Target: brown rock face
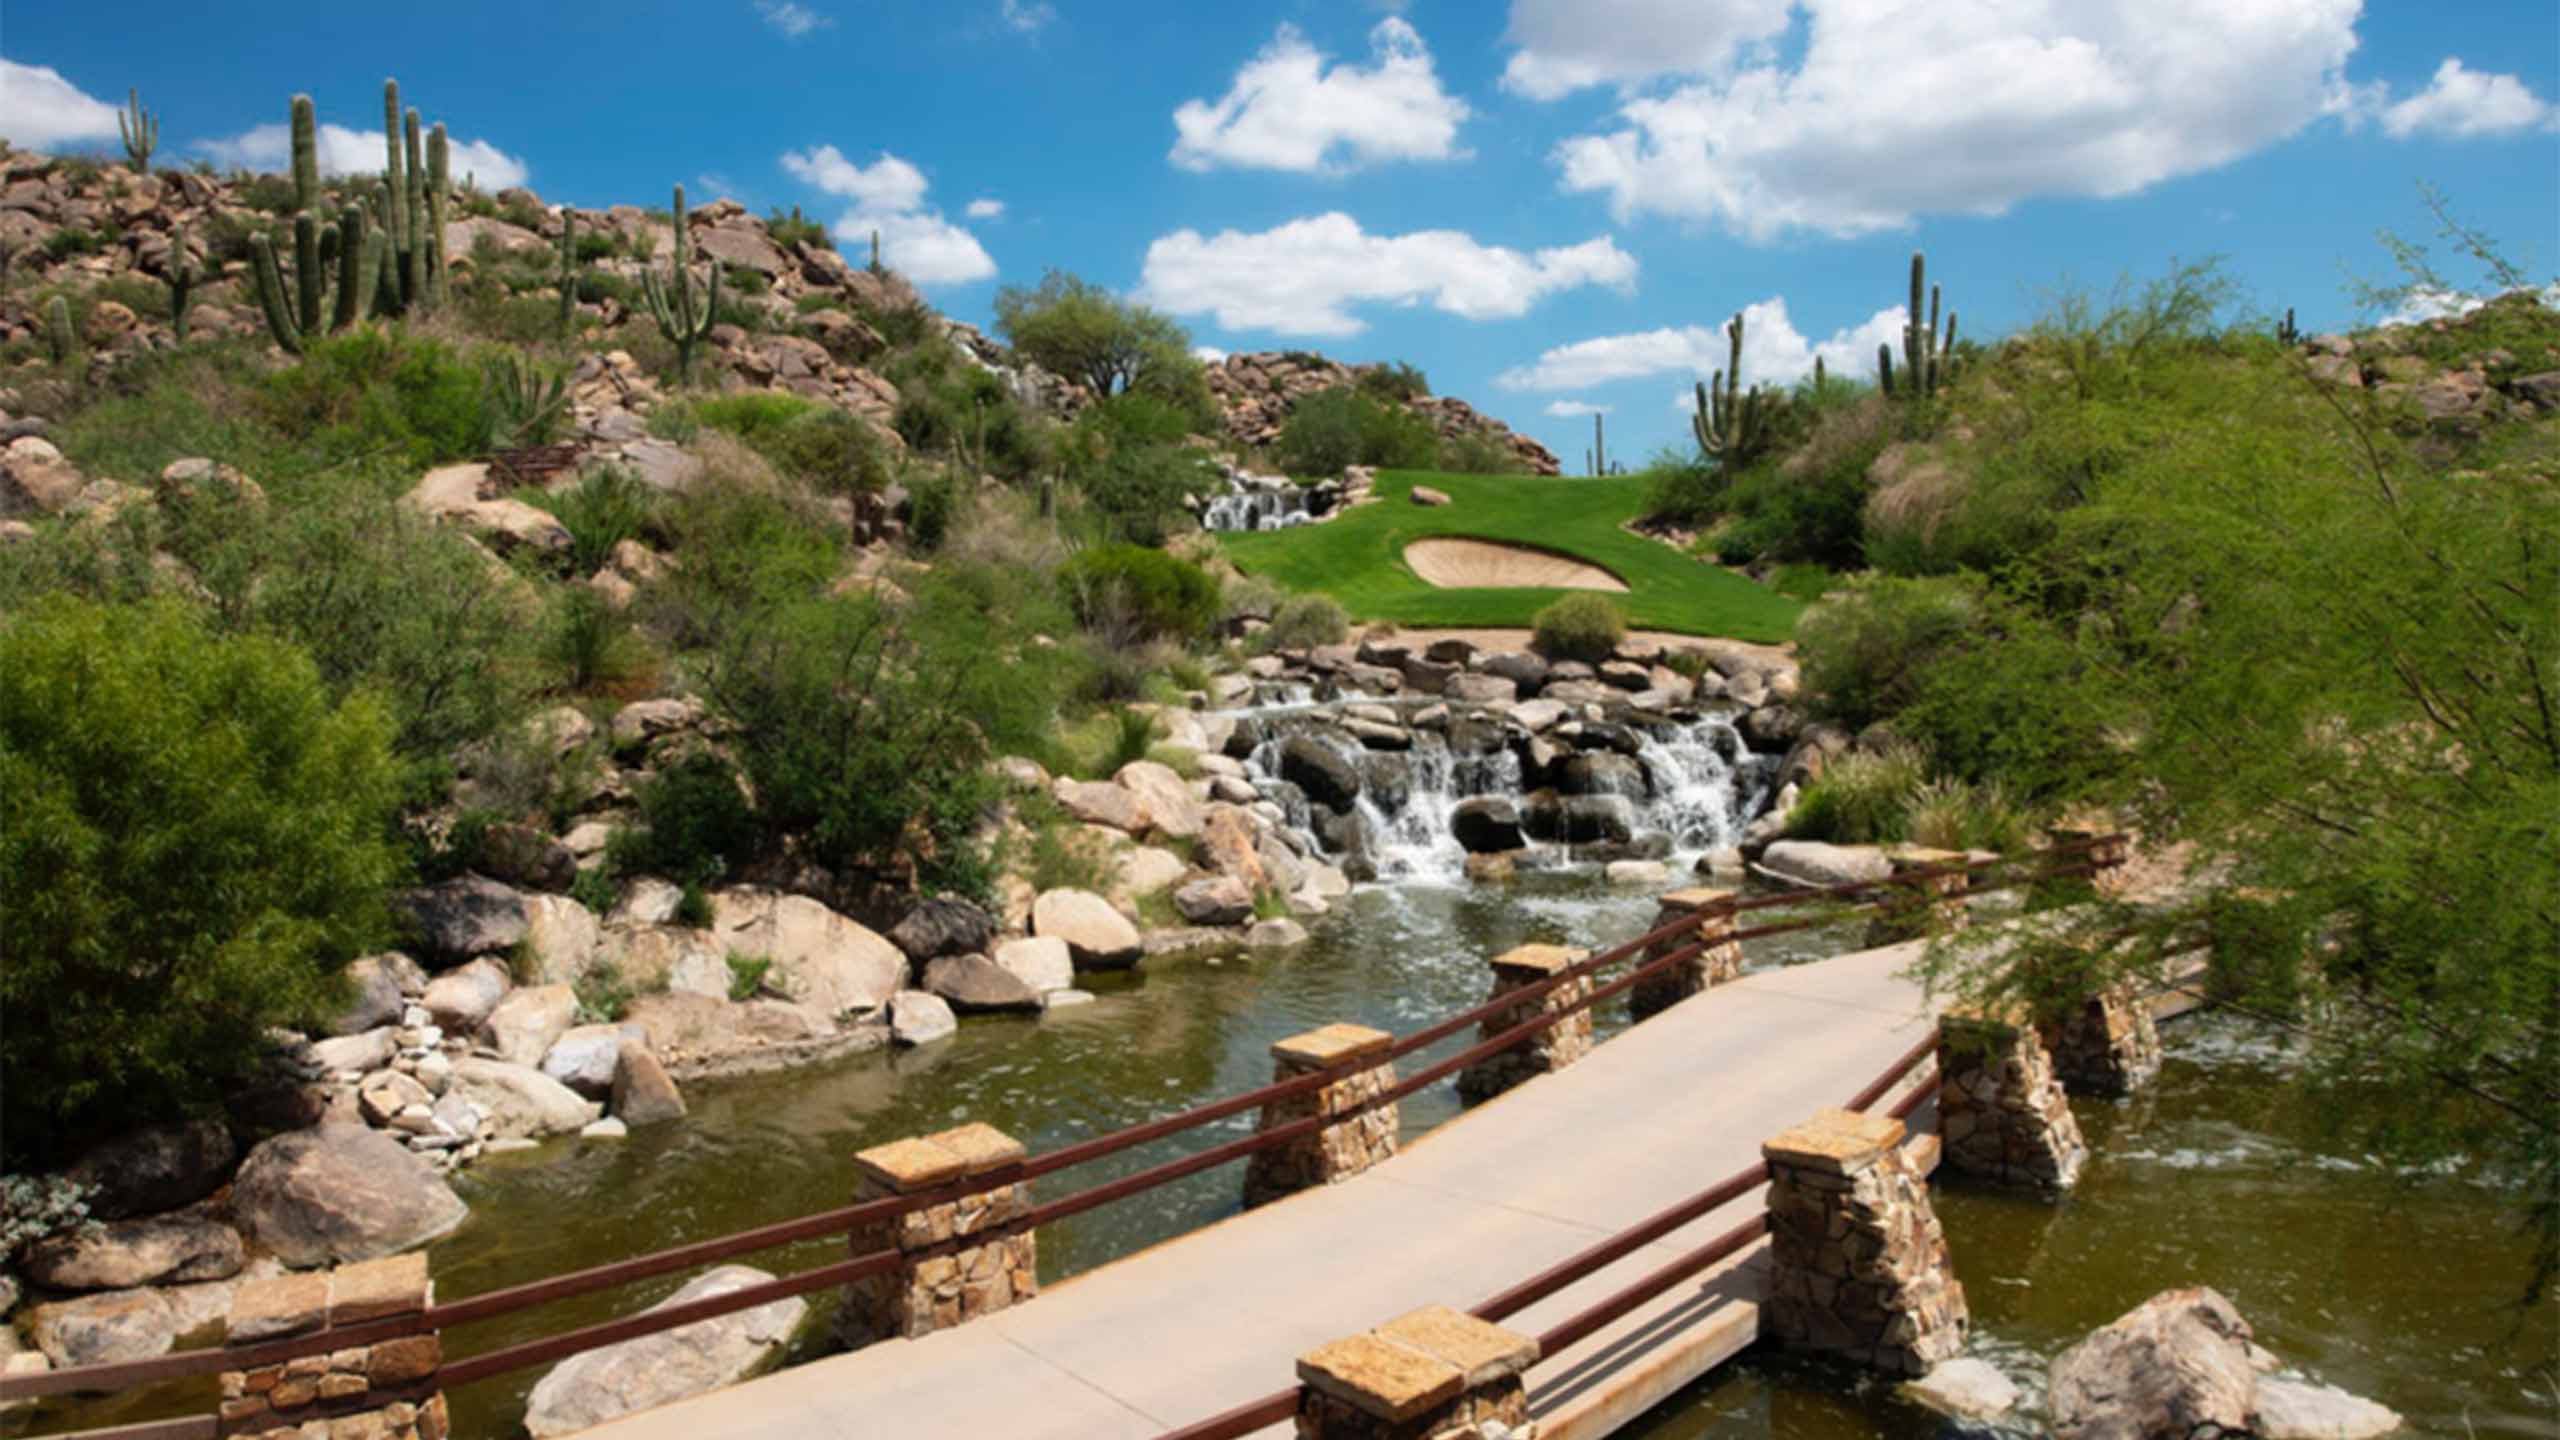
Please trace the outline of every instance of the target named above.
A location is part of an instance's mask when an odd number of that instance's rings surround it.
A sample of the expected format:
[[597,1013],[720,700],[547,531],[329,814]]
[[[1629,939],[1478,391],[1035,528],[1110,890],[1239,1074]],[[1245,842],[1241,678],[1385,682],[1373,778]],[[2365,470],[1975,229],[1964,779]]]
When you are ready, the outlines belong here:
[[2140,1440],[2218,1433],[2247,1433],[2251,1427],[2257,1377],[2249,1358],[2250,1327],[2226,1298],[2208,1287],[2163,1292],[2090,1336],[2052,1363],[2049,1408],[2053,1433],[2062,1440]]
[[[1349,367],[1308,352],[1262,352],[1234,355],[1207,368],[1209,387],[1220,408],[1228,436],[1239,445],[1255,446],[1273,443],[1297,402],[1309,395],[1357,383],[1364,367]],[[1420,395],[1405,403],[1445,441],[1483,436],[1504,447],[1533,474],[1560,475],[1560,463],[1552,451],[1453,397]]]

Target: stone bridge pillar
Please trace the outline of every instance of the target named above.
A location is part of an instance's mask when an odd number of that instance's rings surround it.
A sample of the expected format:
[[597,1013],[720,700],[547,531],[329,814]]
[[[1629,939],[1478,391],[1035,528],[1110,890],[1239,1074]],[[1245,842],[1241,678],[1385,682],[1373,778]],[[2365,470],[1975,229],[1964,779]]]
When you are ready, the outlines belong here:
[[1511,1440],[1535,1440],[1522,1375],[1540,1354],[1538,1341],[1442,1305],[1411,1312],[1371,1331],[1325,1344],[1296,1361],[1300,1390],[1295,1422],[1296,1440],[1462,1440],[1499,1435]]
[[1959,1170],[2005,1184],[2029,1186],[2051,1193],[2073,1187],[2089,1152],[2037,1028],[2008,1016],[1951,1013],[1941,1017],[1937,1060],[1939,1079],[1937,1100],[1943,1162]]
[[[442,1351],[438,1334],[426,1332],[220,1374],[219,1433],[224,1436],[260,1436],[270,1440],[295,1440],[312,1433],[370,1436],[382,1440],[444,1440],[449,1432],[446,1402],[437,1383]],[[409,1253],[324,1271],[287,1273],[243,1282],[234,1295],[225,1342],[234,1348],[288,1339],[331,1327],[364,1324],[425,1311],[433,1291],[424,1253]]]
[[1027,1153],[1019,1141],[981,1122],[923,1137],[893,1142],[857,1153],[857,1202],[933,1190],[967,1178],[999,1177],[988,1189],[852,1229],[848,1245],[854,1257],[895,1249],[907,1257],[897,1269],[847,1283],[837,1329],[849,1348],[888,1338],[916,1338],[1025,1302],[1037,1294],[1035,1233],[1007,1234],[1003,1228],[1032,1208],[1027,1183],[1001,1183],[1001,1173],[1018,1168]]
[[[1333,1024],[1283,1040],[1271,1046],[1275,1082],[1315,1073],[1332,1074],[1333,1080],[1312,1092],[1265,1103],[1257,1127],[1265,1132],[1311,1116],[1339,1116],[1387,1091],[1397,1079],[1392,1062],[1364,1063],[1393,1044],[1388,1032],[1351,1024]],[[1247,1161],[1243,1203],[1248,1209],[1302,1190],[1334,1184],[1395,1155],[1400,1127],[1399,1107],[1389,1104],[1320,1128],[1310,1135],[1252,1154]]]
[[1954,1277],[1926,1183],[1903,1149],[1904,1124],[1885,1116],[1829,1109],[1762,1145],[1771,1180],[1767,1198],[1773,1267],[1761,1315],[1764,1333],[1790,1348],[1834,1354],[1892,1375],[1917,1376],[1962,1351],[1970,1319],[1962,1287]]
[[[1565,1068],[1586,1054],[1593,1044],[1593,1025],[1589,1007],[1583,1007],[1509,1049],[1464,1069],[1456,1086],[1463,1101],[1480,1103],[1536,1076]],[[1548,980],[1586,957],[1585,952],[1548,944],[1529,944],[1492,959],[1492,998]],[[1592,987],[1587,976],[1558,985],[1542,997],[1505,1008],[1481,1023],[1478,1043],[1490,1040],[1542,1012],[1561,1013],[1588,996]]]
[[2072,1095],[2118,1099],[2147,1087],[2157,1076],[2163,1063],[2163,1050],[2152,1009],[2130,990],[2118,987],[2084,1002],[2059,1023],[2045,1028],[2042,1036],[2063,1085]]
[[1737,891],[1699,887],[1678,890],[1661,895],[1651,928],[1659,928],[1692,914],[1706,912],[1699,926],[1683,936],[1648,947],[1643,959],[1646,963],[1696,943],[1706,946],[1698,955],[1641,979],[1629,991],[1631,1014],[1638,1022],[1702,991],[1740,977],[1743,959],[1739,945],[1727,938],[1734,932]]

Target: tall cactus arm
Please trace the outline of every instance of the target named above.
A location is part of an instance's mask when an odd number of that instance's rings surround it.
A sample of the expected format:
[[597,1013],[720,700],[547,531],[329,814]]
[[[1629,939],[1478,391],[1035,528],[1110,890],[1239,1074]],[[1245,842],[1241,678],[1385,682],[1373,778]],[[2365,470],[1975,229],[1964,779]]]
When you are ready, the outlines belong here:
[[296,318],[294,306],[278,266],[271,238],[263,233],[251,237],[251,269],[261,308],[272,336],[278,345],[289,354],[302,354],[303,332]]
[[182,222],[174,228],[165,271],[169,288],[174,339],[182,345],[187,341],[189,329],[189,309],[193,288],[198,275],[189,247],[186,226]]
[[386,79],[384,87],[384,127],[386,154],[384,181],[387,194],[383,226],[390,251],[395,254],[407,250],[408,242],[404,204],[407,188],[400,134],[401,109],[399,88],[395,79]]
[[307,210],[293,216],[297,330],[304,335],[321,330],[325,280],[321,230],[317,218]]
[[428,295],[430,305],[441,305],[445,299],[448,280],[446,248],[444,238],[450,182],[450,149],[446,128],[440,121],[430,129],[428,137],[427,234],[424,247],[429,271]]
[[1877,352],[1879,392],[1889,398],[1894,390],[1894,377],[1891,345],[1880,341]]
[[52,358],[56,364],[65,363],[80,351],[80,338],[71,318],[67,298],[57,294],[49,302],[45,310],[47,343]]
[[365,316],[369,308],[375,260],[372,244],[376,242],[368,232],[363,207],[350,203],[343,208],[339,228],[339,281],[331,323],[332,331],[346,329]]
[[290,101],[290,144],[296,211],[309,211],[319,204],[320,176],[317,142],[316,110],[312,98],[306,94],[296,94]]
[[559,248],[559,325],[563,337],[573,334],[576,302],[575,256],[576,211],[565,204],[562,210],[562,227]]
[[399,256],[402,304],[424,305],[427,276],[424,251],[428,243],[425,197],[426,185],[421,115],[413,106],[405,111],[402,124],[406,158],[406,214],[404,224],[407,243]]
[[129,87],[128,105],[117,115],[120,138],[128,156],[133,171],[137,174],[148,174],[151,155],[156,147],[159,130],[158,118],[140,106],[137,89]]

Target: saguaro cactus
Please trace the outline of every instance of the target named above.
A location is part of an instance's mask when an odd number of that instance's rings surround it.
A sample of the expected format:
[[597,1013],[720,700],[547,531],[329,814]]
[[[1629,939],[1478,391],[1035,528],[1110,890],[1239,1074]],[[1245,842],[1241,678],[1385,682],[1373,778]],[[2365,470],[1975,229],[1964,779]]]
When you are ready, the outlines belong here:
[[308,338],[323,332],[323,307],[328,295],[323,255],[333,251],[339,268],[333,306],[328,306],[327,330],[344,330],[368,313],[383,251],[383,236],[368,229],[363,208],[352,203],[343,208],[338,226],[320,227],[310,214],[295,215],[296,285],[289,294],[268,235],[253,236],[251,268],[263,313],[278,344],[290,354],[300,355]]
[[[1947,310],[1942,334],[1939,328],[1940,293],[1937,287],[1925,285],[1925,254],[1914,251],[1911,263],[1904,340],[1905,373],[1901,385],[1904,394],[1925,399],[1934,395],[1951,367],[1956,333],[1956,313]],[[1890,346],[1879,345],[1879,387],[1890,396],[1896,387]],[[1924,291],[1927,299],[1926,321],[1921,320]]]
[[1702,452],[1716,458],[1728,469],[1748,463],[1763,451],[1768,439],[1773,402],[1756,386],[1744,391],[1740,379],[1740,365],[1744,334],[1744,317],[1737,311],[1726,328],[1729,341],[1729,368],[1715,372],[1711,383],[1696,384],[1697,406],[1692,428]]
[[63,364],[81,351],[79,336],[73,324],[66,297],[56,295],[46,306],[46,334],[48,349],[55,364]]
[[663,335],[678,347],[680,383],[690,383],[694,348],[709,334],[717,304],[723,267],[715,256],[711,261],[707,289],[696,291],[690,269],[693,256],[684,186],[677,184],[673,193],[674,256],[671,280],[663,283],[654,267],[643,271],[645,298]]
[[291,165],[295,191],[295,211],[308,211],[320,204],[320,177],[318,161],[316,109],[312,98],[306,94],[296,94],[290,102]]
[[383,185],[378,197],[385,246],[380,304],[385,312],[432,309],[443,300],[448,272],[442,239],[449,185],[449,143],[442,123],[427,131],[416,108],[402,109],[397,79],[386,79],[384,90],[386,164]]
[[565,204],[562,208],[562,225],[559,243],[559,324],[562,335],[566,337],[573,333],[576,300],[575,265],[575,241],[576,211]]
[[1591,451],[1591,473],[1596,477],[1608,474],[1605,446],[1604,416],[1596,410],[1593,415],[1594,433],[1594,444]]
[[174,230],[165,271],[169,288],[174,338],[181,345],[188,340],[188,317],[193,288],[199,274],[189,248],[186,227],[181,223]]
[[135,174],[148,174],[151,155],[155,147],[159,131],[158,118],[139,105],[138,90],[129,87],[128,106],[118,112],[119,134]]

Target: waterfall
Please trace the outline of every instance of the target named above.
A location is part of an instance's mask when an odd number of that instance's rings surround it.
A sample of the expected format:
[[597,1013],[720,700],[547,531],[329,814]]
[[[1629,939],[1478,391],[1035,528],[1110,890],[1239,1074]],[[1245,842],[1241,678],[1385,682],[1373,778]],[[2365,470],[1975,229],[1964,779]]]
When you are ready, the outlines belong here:
[[1311,523],[1330,514],[1339,498],[1339,488],[1333,481],[1305,487],[1284,476],[1263,476],[1241,471],[1230,471],[1228,492],[1196,501],[1201,526],[1208,531],[1269,531]]

